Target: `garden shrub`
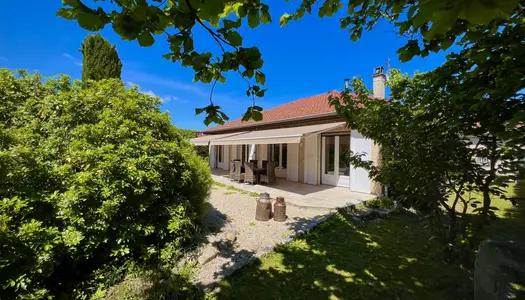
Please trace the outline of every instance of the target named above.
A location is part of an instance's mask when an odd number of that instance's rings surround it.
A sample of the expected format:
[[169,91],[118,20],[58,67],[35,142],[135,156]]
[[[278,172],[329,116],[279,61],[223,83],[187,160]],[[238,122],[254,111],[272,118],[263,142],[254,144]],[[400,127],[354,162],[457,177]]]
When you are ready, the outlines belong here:
[[392,198],[384,197],[377,197],[375,198],[370,200],[366,202],[365,203],[366,206],[370,208],[385,208],[389,209],[394,208],[395,204],[393,199]]
[[[185,129],[180,129],[179,127],[179,133],[185,138],[189,141],[193,138],[197,137],[198,132],[197,130]],[[194,146],[195,149],[197,154],[204,159],[208,160],[209,156],[209,150],[208,146]]]
[[167,261],[177,255],[182,244],[191,238],[205,209],[204,202],[211,188],[211,175],[206,162],[196,155],[194,148],[178,132],[171,122],[168,114],[159,111],[160,99],[138,93],[138,88],[126,89],[120,80],[115,79],[92,82],[88,88],[82,88],[82,82],[71,83],[67,76],[44,80],[38,74],[30,76],[25,72],[14,75],[8,70],[0,69],[0,243],[1,247],[0,282],[3,290],[2,299],[23,298],[68,297],[78,285],[103,266],[113,263],[117,264],[129,259],[145,262]]

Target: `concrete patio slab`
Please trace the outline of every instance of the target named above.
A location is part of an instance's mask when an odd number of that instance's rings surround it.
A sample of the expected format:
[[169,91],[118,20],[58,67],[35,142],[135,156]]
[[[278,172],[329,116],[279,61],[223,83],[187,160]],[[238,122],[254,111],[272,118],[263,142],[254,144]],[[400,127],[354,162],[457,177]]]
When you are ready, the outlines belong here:
[[322,185],[312,185],[289,181],[281,178],[277,178],[277,183],[269,186],[265,185],[252,185],[228,180],[228,172],[220,169],[212,169],[212,176],[214,180],[220,183],[238,188],[245,191],[258,193],[267,192],[273,198],[280,196],[284,197],[286,202],[289,204],[301,207],[336,209],[363,202],[375,198],[375,195],[355,192],[351,191],[347,188]]

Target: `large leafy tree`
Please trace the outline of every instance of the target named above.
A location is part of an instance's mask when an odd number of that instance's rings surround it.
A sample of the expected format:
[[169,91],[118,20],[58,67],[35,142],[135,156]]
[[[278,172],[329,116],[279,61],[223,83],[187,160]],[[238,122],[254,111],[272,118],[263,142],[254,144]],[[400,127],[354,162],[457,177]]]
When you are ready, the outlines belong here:
[[[524,129],[507,121],[516,113],[524,111],[525,103],[512,99],[504,101],[487,98],[484,103],[474,99],[467,102],[468,108],[457,104],[456,94],[451,92],[455,89],[450,82],[444,87],[439,84],[444,78],[444,68],[411,77],[393,69],[390,75],[391,96],[386,101],[368,97],[370,92],[360,79],[355,79],[351,89],[343,91],[340,97],[333,97],[330,102],[347,122],[349,127],[357,130],[365,136],[372,139],[380,146],[382,159],[380,165],[374,165],[369,161],[362,161],[360,153],[351,153],[350,163],[369,169],[371,178],[388,186],[389,194],[405,206],[414,208],[423,213],[431,214],[440,226],[436,227],[442,239],[448,244],[467,234],[466,211],[471,207],[485,217],[493,216],[491,201],[494,196],[505,197],[502,188],[519,177],[524,167],[525,150]],[[482,201],[478,201],[474,194],[483,194]],[[458,81],[457,76],[448,79]]]
[[98,81],[98,80],[115,78],[120,80],[121,76],[122,63],[119,57],[115,45],[111,45],[108,40],[105,39],[99,34],[87,36],[83,41],[81,51],[83,55],[82,74],[82,80],[86,82],[89,80],[93,80]]
[[[206,83],[213,83],[211,91],[217,82],[225,82],[227,72],[239,73],[247,82],[247,94],[252,100],[242,120],[261,120],[261,108],[255,104],[255,98],[264,96],[265,74],[261,71],[263,64],[262,56],[257,47],[246,47],[239,32],[243,23],[252,28],[272,21],[269,11],[270,7],[260,0],[137,0],[99,1],[108,3],[104,6],[89,6],[80,0],[63,0],[65,7],[59,10],[58,15],[70,20],[77,20],[81,27],[94,31],[102,29],[108,24],[125,40],[137,40],[141,46],[151,46],[156,40],[155,36],[161,36],[168,41],[169,47],[164,57],[174,62],[181,62],[183,66],[193,67],[195,74],[194,80]],[[316,9],[320,17],[330,17],[343,8],[348,12],[341,20],[341,27],[348,30],[353,40],[359,39],[364,30],[371,30],[378,21],[385,20],[392,22],[398,29],[400,34],[407,36],[409,40],[405,46],[399,50],[400,59],[404,61],[411,59],[415,55],[426,55],[431,51],[438,51],[450,47],[458,37],[462,36],[477,25],[488,24],[495,19],[504,19],[511,15],[520,0],[466,0],[450,1],[432,0],[420,1],[398,0],[351,0],[346,6],[339,0],[303,0],[296,11],[290,14],[284,14],[280,19],[282,26],[291,20],[297,20]],[[220,124],[229,119],[214,102],[210,94],[210,105],[196,110],[197,113],[206,113],[205,124],[213,122]],[[217,44],[216,50],[196,47],[193,33],[197,27],[203,28]]]
[[523,161],[523,149],[525,142],[525,96],[523,92],[525,88],[525,63],[519,59],[525,54],[525,23],[524,6],[520,5],[507,20],[495,20],[484,26],[478,26],[466,34],[462,43],[463,48],[459,53],[449,55],[445,64],[434,71],[438,75],[433,84],[442,89],[446,89],[450,95],[449,106],[458,112],[458,118],[449,120],[459,125],[463,135],[475,137],[480,146],[476,155],[487,162],[476,174],[476,183],[482,190],[484,197],[482,212],[486,215],[490,210],[490,195],[498,186],[523,174],[523,165],[518,162]]

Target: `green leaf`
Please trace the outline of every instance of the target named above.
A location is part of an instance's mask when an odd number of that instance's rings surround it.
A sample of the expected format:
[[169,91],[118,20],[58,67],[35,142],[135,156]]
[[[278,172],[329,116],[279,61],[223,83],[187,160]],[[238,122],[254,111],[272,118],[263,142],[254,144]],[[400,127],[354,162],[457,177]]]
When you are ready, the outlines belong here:
[[263,10],[261,16],[261,21],[263,24],[267,24],[271,22],[272,20],[270,15],[268,11],[267,10]]
[[196,108],[195,110],[195,114],[198,115],[204,112],[205,110],[206,112],[207,107],[203,107],[205,108]]
[[226,40],[228,40],[232,46],[240,46],[242,43],[242,38],[238,32],[234,31],[229,31],[224,35]]
[[71,8],[61,8],[57,11],[56,16],[59,16],[67,20],[74,20],[76,16],[75,10]]
[[78,0],[62,0],[62,4],[65,5],[74,7],[77,6],[78,2]]
[[241,20],[240,18],[234,21],[230,20],[223,20],[225,30],[226,29],[239,28],[241,25]]
[[254,121],[260,121],[264,118],[263,117],[262,113],[258,111],[254,111],[251,116]]
[[81,27],[87,30],[94,31],[98,31],[103,29],[105,25],[106,24],[102,21],[102,17],[94,14],[88,13],[80,13],[76,15],[76,17],[78,22]]
[[408,31],[410,27],[410,23],[407,21],[403,22],[399,22],[395,23],[395,26],[399,27],[399,32],[400,34],[404,34]]
[[444,40],[441,43],[441,48],[442,50],[446,50],[454,43],[454,39],[452,38],[448,38]]
[[256,82],[260,84],[264,85],[266,81],[265,74],[259,71],[258,70],[255,74],[256,78]]
[[252,29],[258,27],[260,23],[260,19],[258,11],[255,9],[251,9],[248,14],[248,24]]
[[258,91],[255,93],[256,96],[260,98],[264,97],[265,93],[267,90],[268,89],[262,89]]
[[241,74],[245,77],[252,78],[254,75],[254,70],[252,69],[247,69]]
[[192,38],[190,37],[186,37],[183,42],[184,52],[189,52],[194,50],[194,43]]
[[225,120],[223,121],[228,121],[229,119],[229,118],[226,114],[221,111],[218,111],[219,116],[220,114],[221,119]]
[[282,27],[286,25],[290,21],[291,17],[291,15],[287,13],[284,13],[280,18],[280,26]]
[[246,8],[245,10],[244,6],[239,6],[237,10],[237,14],[240,18],[244,18],[246,15]]
[[459,9],[449,9],[445,10],[441,10],[435,11],[432,15],[431,22],[432,20],[432,25],[431,29],[423,34],[425,39],[428,41],[434,39],[435,34],[439,34],[446,33],[454,25],[458,18]]
[[525,112],[523,111],[519,111],[514,114],[512,119],[509,122],[507,126],[509,128],[513,128],[517,125],[521,123],[525,123]]
[[417,9],[417,6],[416,5],[412,5],[409,9],[407,13],[407,15],[408,19],[412,19]]
[[226,81],[226,77],[224,76],[220,73],[216,76],[217,81],[224,84]]
[[212,53],[208,52],[207,53],[203,53],[194,57],[193,57],[192,61],[194,65],[194,68],[197,70],[201,69],[206,66],[212,56]]
[[138,41],[140,46],[144,47],[148,47],[154,44],[155,41],[152,35],[149,31],[142,31],[137,38]]

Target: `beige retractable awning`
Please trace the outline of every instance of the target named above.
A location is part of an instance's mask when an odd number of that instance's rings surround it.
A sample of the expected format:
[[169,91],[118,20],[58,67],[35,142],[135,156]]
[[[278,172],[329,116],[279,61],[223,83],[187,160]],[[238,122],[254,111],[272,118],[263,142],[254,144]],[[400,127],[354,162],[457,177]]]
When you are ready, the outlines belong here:
[[210,141],[211,145],[231,145],[254,144],[275,144],[296,143],[300,143],[302,137],[311,134],[321,132],[343,126],[345,122],[340,122],[336,123],[313,125],[285,128],[264,130],[253,131],[240,134],[212,140]]
[[197,146],[208,146],[210,142],[216,139],[219,139],[233,136],[245,133],[246,132],[236,132],[238,133],[221,134],[209,135],[205,135],[190,139],[190,143]]

